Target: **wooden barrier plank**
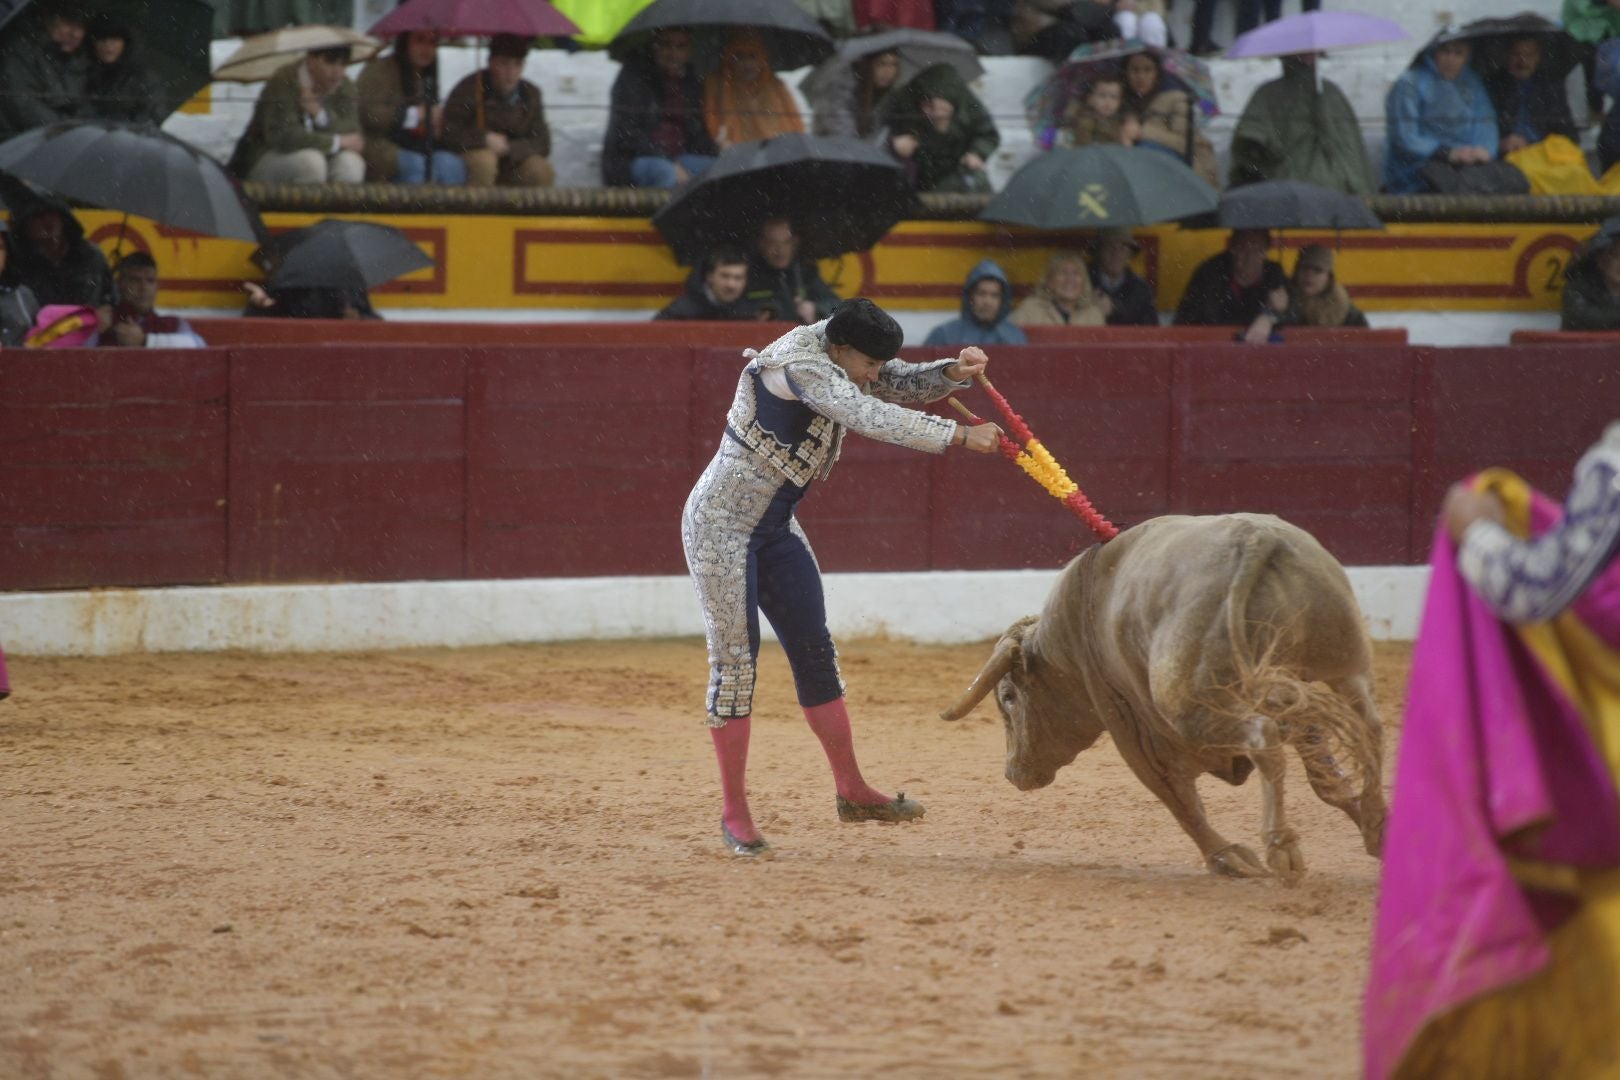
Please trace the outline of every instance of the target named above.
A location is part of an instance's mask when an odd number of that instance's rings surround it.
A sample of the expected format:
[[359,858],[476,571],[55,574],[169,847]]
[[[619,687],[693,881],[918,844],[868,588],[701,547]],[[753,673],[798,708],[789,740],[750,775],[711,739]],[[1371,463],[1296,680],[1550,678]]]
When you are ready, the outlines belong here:
[[350,346],[339,349],[268,347],[231,349],[231,578],[238,581],[442,579],[463,577],[466,419],[464,350],[449,347],[387,348]]
[[209,350],[80,350],[48,352],[8,350],[0,354],[0,563],[0,588],[51,588],[102,585],[145,586],[222,581],[226,573],[226,362],[223,354]]

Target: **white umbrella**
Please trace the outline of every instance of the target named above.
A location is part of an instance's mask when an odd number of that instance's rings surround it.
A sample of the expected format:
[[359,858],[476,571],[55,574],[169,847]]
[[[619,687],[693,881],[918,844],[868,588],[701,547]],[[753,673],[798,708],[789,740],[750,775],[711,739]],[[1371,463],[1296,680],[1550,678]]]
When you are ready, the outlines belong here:
[[383,42],[347,28],[323,25],[307,25],[278,29],[246,38],[238,50],[213,72],[213,80],[245,83],[264,82],[295,58],[314,50],[347,46],[351,51],[351,62],[359,63],[370,59],[384,48]]

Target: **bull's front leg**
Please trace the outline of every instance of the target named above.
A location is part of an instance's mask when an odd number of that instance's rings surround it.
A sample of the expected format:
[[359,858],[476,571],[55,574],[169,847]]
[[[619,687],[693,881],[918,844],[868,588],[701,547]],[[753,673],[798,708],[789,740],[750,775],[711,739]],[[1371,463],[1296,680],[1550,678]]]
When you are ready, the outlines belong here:
[[1266,849],[1267,865],[1286,882],[1296,881],[1305,873],[1306,865],[1297,834],[1286,822],[1284,799],[1284,783],[1286,764],[1280,732],[1275,722],[1268,717],[1253,715],[1245,721],[1248,755],[1254,762],[1261,776],[1263,812],[1262,834]]
[[1116,747],[1137,777],[1171,812],[1178,823],[1197,845],[1209,870],[1214,873],[1234,877],[1265,877],[1269,873],[1253,852],[1245,845],[1229,842],[1211,826],[1196,787],[1196,774],[1188,775],[1166,767],[1157,755],[1137,741],[1142,736],[1139,731],[1135,737],[1116,738]]

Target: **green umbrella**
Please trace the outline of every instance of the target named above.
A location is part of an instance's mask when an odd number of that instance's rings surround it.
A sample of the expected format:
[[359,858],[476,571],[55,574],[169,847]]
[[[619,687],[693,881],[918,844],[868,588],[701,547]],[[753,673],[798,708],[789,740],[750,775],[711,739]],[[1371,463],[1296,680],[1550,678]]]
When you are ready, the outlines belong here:
[[1150,148],[1131,148],[1108,144],[1044,152],[1019,169],[979,216],[984,220],[1048,229],[1098,228],[1146,225],[1212,211],[1218,207],[1218,193],[1176,156]]

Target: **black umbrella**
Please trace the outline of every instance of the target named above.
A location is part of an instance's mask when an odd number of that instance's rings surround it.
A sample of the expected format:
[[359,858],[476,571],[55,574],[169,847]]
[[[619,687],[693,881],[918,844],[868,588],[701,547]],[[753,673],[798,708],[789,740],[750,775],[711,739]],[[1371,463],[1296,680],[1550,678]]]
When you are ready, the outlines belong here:
[[1465,41],[1472,47],[1470,62],[1483,73],[1505,67],[1507,51],[1513,40],[1525,37],[1535,38],[1541,46],[1542,54],[1536,74],[1559,83],[1579,61],[1579,46],[1572,36],[1556,23],[1526,11],[1515,16],[1480,19],[1457,28],[1444,29],[1435,35],[1413,59],[1414,64],[1429,50],[1451,41]]
[[771,217],[789,217],[802,238],[802,253],[808,257],[821,258],[870,248],[912,207],[914,201],[899,163],[883,149],[856,138],[794,134],[737,144],[724,151],[703,175],[679,187],[652,219],[683,264],[697,262],[710,247],[726,241],[750,248],[761,224]]
[[985,220],[1048,229],[1066,229],[1145,225],[1213,211],[1218,207],[1218,193],[1176,156],[1152,149],[1098,144],[1077,148],[1057,149],[1039,155],[1019,169],[979,216]]
[[897,52],[902,66],[893,87],[898,88],[923,69],[941,63],[952,65],[967,82],[983,76],[984,70],[972,45],[958,35],[910,29],[898,29],[848,38],[838,44],[836,54],[819,65],[799,83],[800,89],[807,95],[813,95],[822,84],[847,78],[848,68],[865,58],[887,52]]
[[255,253],[255,260],[269,269],[268,283],[277,289],[327,288],[361,292],[411,272],[433,266],[435,262],[398,228],[369,222],[325,219],[310,226],[279,234]]
[[1307,182],[1281,180],[1256,183],[1230,189],[1220,195],[1218,207],[1214,212],[1185,221],[1184,226],[1191,228],[1260,229],[1330,229],[1339,230],[1382,229],[1385,225],[1360,198]]
[[[610,56],[622,63],[648,45],[655,30],[677,28],[723,33],[732,29],[755,29],[764,37],[774,70],[789,70],[818,63],[835,52],[834,42],[816,21],[791,0],[655,0],[622,28],[609,45]],[[719,51],[712,42],[704,52],[718,56]]]
[[205,152],[148,124],[126,124],[109,121],[70,121],[28,131],[0,144],[0,168],[61,196],[209,235],[261,242],[266,233],[258,214],[242,192],[238,182]]
[[[135,60],[150,71],[158,85],[158,116],[166,117],[210,83],[210,49],[215,13],[210,0],[82,0],[74,6],[92,18],[102,11],[122,22],[133,36],[131,43]],[[30,0],[0,0],[0,28],[6,28],[6,38],[16,36],[21,46],[35,29],[23,21],[7,28],[11,20],[27,10],[38,9]],[[81,48],[88,53],[90,46],[88,40]]]

